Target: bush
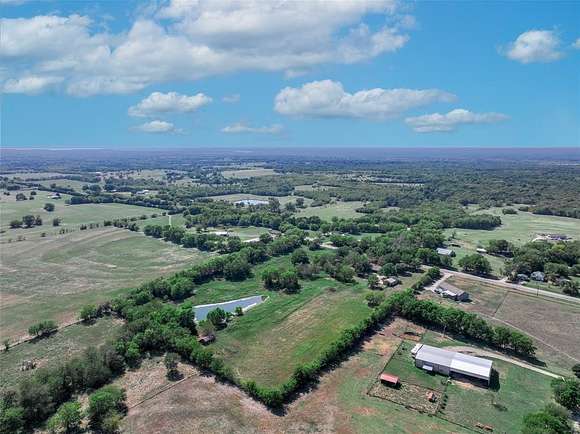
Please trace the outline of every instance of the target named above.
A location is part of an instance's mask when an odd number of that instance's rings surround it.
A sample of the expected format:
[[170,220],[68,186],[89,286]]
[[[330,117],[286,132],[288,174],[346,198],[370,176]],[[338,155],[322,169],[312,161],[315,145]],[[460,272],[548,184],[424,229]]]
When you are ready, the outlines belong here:
[[80,429],[80,425],[82,421],[81,404],[77,401],[73,401],[62,404],[54,415],[49,420],[47,426],[51,433],[62,433],[67,434],[76,432]]
[[47,212],[53,212],[55,209],[55,205],[52,203],[45,203],[44,208]]
[[573,378],[567,378],[563,379],[559,378],[552,381],[552,385],[555,401],[569,410],[575,412],[580,410],[580,381]]
[[126,396],[123,390],[115,386],[109,385],[101,388],[89,396],[89,406],[87,412],[91,426],[98,431],[100,428],[107,428],[111,421],[106,422],[107,418],[119,413],[123,413],[127,410],[125,402]]
[[35,324],[29,327],[28,332],[31,336],[38,336],[36,337],[46,336],[56,331],[58,327],[55,321],[51,320],[46,320]]

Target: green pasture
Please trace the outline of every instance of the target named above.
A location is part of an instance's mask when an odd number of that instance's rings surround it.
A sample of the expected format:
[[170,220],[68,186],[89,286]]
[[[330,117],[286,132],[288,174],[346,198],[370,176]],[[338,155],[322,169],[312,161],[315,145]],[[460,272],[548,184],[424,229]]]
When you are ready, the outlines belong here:
[[330,221],[333,217],[342,218],[354,218],[363,216],[364,214],[356,212],[356,209],[361,207],[364,203],[360,201],[355,201],[351,202],[338,202],[317,207],[309,207],[301,210],[296,214],[300,217],[318,216],[323,220]]
[[116,332],[121,328],[122,322],[108,317],[104,317],[91,324],[76,324],[65,328],[45,338],[32,340],[13,347],[0,353],[0,389],[15,385],[20,378],[27,376],[34,372],[33,370],[25,371],[20,370],[21,363],[26,360],[33,360],[38,367],[52,367],[78,354],[88,347],[101,345],[108,339],[113,338]]
[[208,255],[193,249],[187,249],[137,233],[115,228],[102,228],[93,230],[80,231],[64,235],[12,243],[3,245],[0,254],[1,264],[0,282],[2,302],[0,308],[0,328],[4,337],[14,337],[23,335],[31,324],[40,319],[54,319],[61,323],[73,319],[84,304],[102,302],[122,292],[122,288],[132,287],[158,276],[172,273],[204,260]]

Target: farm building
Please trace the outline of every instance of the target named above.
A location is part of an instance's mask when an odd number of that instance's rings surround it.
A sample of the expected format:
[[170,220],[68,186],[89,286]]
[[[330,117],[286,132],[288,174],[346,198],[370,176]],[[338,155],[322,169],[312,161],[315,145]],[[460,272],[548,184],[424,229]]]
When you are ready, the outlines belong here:
[[437,253],[440,255],[444,256],[448,256],[452,257],[455,256],[455,252],[453,250],[445,248],[437,248]]
[[268,205],[269,203],[268,201],[255,199],[242,199],[244,200],[235,201],[234,204],[236,205],[249,206],[253,206]]
[[487,250],[483,248],[476,248],[476,252],[481,253],[487,253]]
[[380,285],[390,287],[396,286],[399,282],[398,278],[393,277],[389,277],[381,275],[378,275],[379,283]]
[[489,384],[491,379],[492,361],[485,359],[422,344],[418,344],[412,349],[411,354],[415,359],[415,365],[424,370],[430,372],[436,372],[447,376],[462,375],[482,380]]
[[545,279],[545,275],[543,272],[539,271],[534,271],[536,272],[532,272],[530,276],[532,280],[539,281],[544,281]]
[[396,376],[391,374],[383,373],[379,376],[381,383],[382,383],[391,387],[397,387],[399,384],[399,377]]
[[441,282],[436,289],[436,292],[440,294],[445,298],[449,298],[458,301],[467,301],[469,298],[469,294],[465,291],[458,288],[446,282]]

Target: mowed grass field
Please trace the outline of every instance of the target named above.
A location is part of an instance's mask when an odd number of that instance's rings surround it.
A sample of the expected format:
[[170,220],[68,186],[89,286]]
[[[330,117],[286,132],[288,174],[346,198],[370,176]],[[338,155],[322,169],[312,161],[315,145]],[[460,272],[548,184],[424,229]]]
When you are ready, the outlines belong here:
[[[96,204],[65,205],[65,200],[71,196],[63,195],[61,200],[47,198],[51,193],[38,191],[35,200],[16,201],[14,192],[9,196],[0,195],[0,213],[1,217],[0,229],[5,231],[0,238],[4,240],[11,238],[15,239],[20,235],[30,238],[38,238],[42,232],[51,233],[57,233],[60,228],[52,226],[52,218],[61,218],[61,227],[75,228],[81,224],[96,223],[102,224],[104,220],[128,217],[138,217],[143,215],[162,214],[159,209],[114,203]],[[40,216],[43,221],[43,225],[25,229],[10,229],[10,222],[15,219],[20,219],[27,214]],[[51,203],[55,205],[55,210],[49,213],[43,209],[45,203]],[[30,191],[25,191],[26,196],[29,196]]]
[[490,239],[505,239],[517,245],[521,245],[531,241],[535,238],[538,233],[554,233],[565,234],[577,240],[580,239],[580,220],[565,217],[538,215],[520,211],[515,215],[505,215],[501,214],[501,209],[497,208],[491,208],[493,209],[478,211],[478,213],[487,213],[501,216],[502,222],[501,226],[493,230],[447,229],[445,234],[450,235],[455,232],[455,238],[464,242],[466,247],[474,249],[480,245],[484,247]]
[[364,202],[357,201],[352,202],[338,202],[317,207],[309,207],[301,210],[296,214],[300,217],[318,216],[323,220],[330,221],[333,217],[342,218],[354,218],[363,216],[364,214],[356,212],[356,209],[362,207]]
[[[554,233],[565,234],[576,240],[580,239],[580,220],[565,217],[536,215],[531,213],[518,211],[518,215],[503,215],[500,208],[493,208],[486,210],[475,211],[479,213],[487,213],[501,216],[502,225],[494,230],[477,230],[454,228],[443,231],[447,237],[453,237],[453,242],[457,242],[461,247],[450,247],[458,254],[453,260],[455,266],[458,266],[458,261],[464,256],[474,253],[479,246],[485,248],[491,239],[505,239],[517,246],[530,242],[540,233]],[[494,276],[501,276],[505,258],[484,254],[492,266]]]
[[105,301],[129,287],[133,287],[147,280],[188,267],[205,259],[208,255],[193,249],[187,249],[133,232],[109,227],[19,242],[3,245],[1,251],[0,282],[2,302],[0,308],[0,327],[2,337],[16,338],[23,335],[32,323],[49,318],[64,322],[74,319],[83,305]]
[[442,304],[449,305],[482,315],[496,324],[511,326],[531,336],[538,348],[537,353],[538,359],[547,364],[547,368],[557,373],[569,374],[569,368],[580,361],[580,306],[517,292],[490,283],[477,281],[453,275],[447,282],[470,293],[471,302],[454,302],[425,291],[422,296]]
[[241,378],[247,380],[255,380],[259,385],[276,386],[286,381],[298,365],[314,360],[342,330],[356,323],[371,312],[364,300],[364,294],[368,291],[365,283],[343,284],[326,277],[301,281],[301,290],[294,294],[265,290],[260,278],[261,272],[265,267],[271,266],[284,268],[290,266],[288,257],[279,257],[255,268],[253,277],[242,282],[214,281],[200,286],[193,300],[195,304],[202,304],[232,300],[245,296],[262,294],[268,297],[266,301],[248,311],[241,317],[234,318],[225,329],[218,332],[216,343],[211,346]]
[[107,316],[91,324],[77,324],[69,326],[50,336],[42,339],[37,339],[20,344],[0,353],[0,389],[15,385],[19,379],[32,374],[35,370],[20,371],[21,363],[26,360],[34,360],[37,368],[54,366],[71,358],[91,346],[98,346],[104,343],[107,339],[112,338],[122,325],[122,321]]

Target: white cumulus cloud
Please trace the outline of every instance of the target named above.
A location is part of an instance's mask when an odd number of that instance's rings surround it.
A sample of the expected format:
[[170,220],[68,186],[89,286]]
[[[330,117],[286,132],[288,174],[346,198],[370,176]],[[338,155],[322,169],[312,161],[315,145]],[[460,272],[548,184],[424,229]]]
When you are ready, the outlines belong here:
[[580,49],[580,38],[578,38],[572,45],[572,47],[576,49]]
[[232,134],[246,133],[265,134],[280,134],[283,130],[283,126],[279,124],[273,124],[269,126],[253,127],[241,122],[224,127],[221,132]]
[[[152,85],[173,81],[191,81],[214,75],[242,71],[303,71],[322,64],[359,62],[403,48],[409,38],[409,17],[397,13],[398,0],[346,0],[340,1],[310,0],[306,2],[274,0],[270,1],[175,0],[163,3],[154,13],[141,14],[125,28],[116,33],[104,31],[85,15],[41,15],[28,18],[1,18],[2,38],[0,60],[5,68],[5,78],[18,79],[25,75],[40,75],[48,73],[64,77],[63,90],[74,96],[131,93]],[[365,22],[370,15],[383,23],[371,29]]]
[[539,62],[545,63],[559,60],[563,55],[560,49],[561,42],[559,37],[554,31],[544,30],[530,30],[519,35],[515,41],[502,50],[502,51],[509,59],[520,62],[525,64]]
[[4,93],[20,93],[30,95],[34,95],[42,92],[57,85],[63,81],[63,77],[43,76],[24,76],[20,78],[6,80],[2,88]]
[[301,116],[382,119],[394,117],[410,109],[436,102],[453,102],[456,98],[453,94],[437,89],[425,89],[421,90],[409,89],[386,89],[378,88],[360,91],[353,93],[346,92],[340,82],[327,80],[306,83],[301,88],[286,87],[277,94],[274,105],[276,111],[281,114]]
[[413,117],[409,117],[405,119],[406,124],[413,128],[413,130],[420,133],[437,132],[449,132],[455,130],[456,126],[467,124],[488,124],[503,121],[510,118],[504,114],[491,112],[487,113],[474,113],[464,109],[456,109],[444,114],[436,113]]
[[168,122],[160,120],[155,120],[133,127],[132,130],[138,132],[158,134],[161,133],[178,133],[182,130],[177,129],[173,123]]
[[154,92],[141,101],[136,105],[132,106],[128,109],[128,115],[136,117],[141,117],[154,116],[165,113],[191,113],[212,102],[212,98],[202,93],[191,96],[181,94],[174,92],[164,93],[158,92]]

